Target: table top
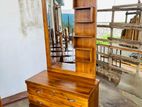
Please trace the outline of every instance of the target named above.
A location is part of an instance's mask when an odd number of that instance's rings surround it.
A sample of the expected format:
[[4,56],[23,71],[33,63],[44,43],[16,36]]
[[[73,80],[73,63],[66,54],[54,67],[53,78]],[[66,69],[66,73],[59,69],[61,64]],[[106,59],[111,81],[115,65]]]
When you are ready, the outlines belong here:
[[89,79],[81,77],[74,76],[70,75],[67,75],[59,73],[44,71],[34,76],[27,80],[26,81],[27,84],[31,84],[29,83],[35,84],[41,86],[54,88],[62,91],[70,92],[70,93],[79,95],[86,98],[86,97],[88,98],[93,90],[99,85],[99,81],[94,79]]

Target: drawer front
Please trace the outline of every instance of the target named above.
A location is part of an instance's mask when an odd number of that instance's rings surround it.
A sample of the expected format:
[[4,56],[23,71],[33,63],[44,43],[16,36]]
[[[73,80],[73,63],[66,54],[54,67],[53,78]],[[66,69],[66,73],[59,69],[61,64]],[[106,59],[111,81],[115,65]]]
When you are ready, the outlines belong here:
[[30,95],[28,95],[30,103],[38,106],[39,107],[70,107],[68,106],[54,103],[51,101],[46,99],[46,100],[43,98],[42,98],[32,95],[28,94]]
[[31,95],[35,95],[41,98],[43,98],[47,100],[49,100],[55,103],[66,105],[68,107],[87,107],[88,105],[88,100],[74,95],[68,93],[62,92],[58,90],[47,88],[42,87],[34,85],[29,85],[28,88],[28,93]]

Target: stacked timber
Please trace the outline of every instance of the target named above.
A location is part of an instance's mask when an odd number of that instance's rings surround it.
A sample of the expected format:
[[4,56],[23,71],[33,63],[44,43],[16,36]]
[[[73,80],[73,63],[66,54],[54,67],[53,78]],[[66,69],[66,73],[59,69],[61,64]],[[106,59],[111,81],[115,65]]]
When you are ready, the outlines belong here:
[[[138,40],[139,36],[138,38],[139,34],[139,31],[138,30],[130,29],[125,29],[122,31],[121,38],[121,39],[134,40],[138,41]],[[130,24],[139,24],[140,23],[140,19],[139,15],[135,15],[130,21]]]

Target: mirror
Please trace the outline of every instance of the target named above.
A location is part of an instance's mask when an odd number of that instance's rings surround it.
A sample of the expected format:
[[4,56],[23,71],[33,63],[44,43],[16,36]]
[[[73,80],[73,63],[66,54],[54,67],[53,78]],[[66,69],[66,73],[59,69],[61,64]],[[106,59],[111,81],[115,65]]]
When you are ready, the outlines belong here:
[[50,53],[52,65],[51,67],[57,69],[62,69],[71,71],[75,72],[75,50],[73,46],[74,27],[74,13],[73,4],[73,0],[48,0],[47,12],[48,22],[48,28],[50,39]]

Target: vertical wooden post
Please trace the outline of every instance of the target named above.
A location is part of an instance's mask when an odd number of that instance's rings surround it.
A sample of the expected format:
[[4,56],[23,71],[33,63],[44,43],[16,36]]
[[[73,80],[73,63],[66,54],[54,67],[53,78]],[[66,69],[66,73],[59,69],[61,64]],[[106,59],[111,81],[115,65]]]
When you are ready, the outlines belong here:
[[[113,60],[111,56],[109,56],[109,63],[108,61],[109,65],[109,72],[111,72],[112,68],[111,70],[112,63],[113,65]],[[112,15],[111,23],[114,23],[115,12],[113,8]],[[113,49],[111,48],[110,47],[108,53],[109,55],[113,54]],[[113,27],[111,27],[111,32],[110,37],[113,38]],[[109,77],[110,82],[111,81],[111,77]],[[110,43],[110,46],[112,46],[112,43]]]
[[51,59],[50,52],[51,54],[50,49],[50,38],[48,28],[48,24],[47,13],[46,0],[42,0],[42,7],[43,17],[44,31],[45,39],[46,53],[47,62],[48,68],[51,67]]
[[[136,73],[139,74],[140,70],[141,62],[141,54],[138,54],[138,57],[139,63],[137,67]],[[138,34],[139,38],[138,36],[138,41],[142,42],[142,36],[141,38],[142,32],[142,31],[139,31],[139,36]],[[140,14],[140,24],[142,24],[142,11]],[[142,45],[140,45],[139,48],[139,50],[142,50]]]

